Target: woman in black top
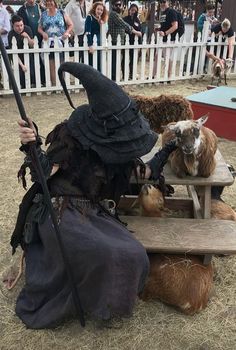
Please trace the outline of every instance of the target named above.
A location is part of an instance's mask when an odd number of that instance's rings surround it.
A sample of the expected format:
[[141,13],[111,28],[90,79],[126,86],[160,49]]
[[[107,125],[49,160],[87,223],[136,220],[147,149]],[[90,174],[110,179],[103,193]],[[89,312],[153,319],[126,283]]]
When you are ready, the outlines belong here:
[[[129,9],[128,12],[128,16],[124,17],[123,20],[131,26],[137,31],[141,32],[141,23],[138,17],[138,6],[135,4],[131,4]],[[134,53],[134,49],[130,49],[129,52],[129,78],[132,79],[133,75],[133,65]],[[135,34],[131,33],[130,35],[129,33],[129,41],[130,45],[134,45],[135,39]],[[138,43],[141,44],[142,40],[140,36],[138,39]]]

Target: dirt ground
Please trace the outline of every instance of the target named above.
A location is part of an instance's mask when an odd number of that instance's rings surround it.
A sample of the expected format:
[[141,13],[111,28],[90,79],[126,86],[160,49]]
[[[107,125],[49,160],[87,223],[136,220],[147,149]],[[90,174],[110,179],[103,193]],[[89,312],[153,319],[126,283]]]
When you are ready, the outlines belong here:
[[[210,350],[220,349],[231,350],[236,349],[236,257],[214,257],[215,274],[214,281],[215,286],[212,297],[207,308],[196,316],[186,316],[157,301],[147,302],[138,301],[132,319],[116,320],[113,328],[100,328],[95,322],[88,320],[85,330],[81,328],[78,321],[69,322],[54,330],[44,330],[36,331],[28,330],[16,316],[14,310],[16,298],[24,283],[22,279],[13,291],[6,291],[0,279],[0,350],[40,349],[45,350],[49,349],[64,350],[68,349],[101,350],[105,349],[114,350],[142,350],[146,349],[163,350]],[[18,151],[19,143],[17,126],[18,112],[13,97],[8,97],[0,98],[1,127],[0,132],[1,154],[0,175],[0,274],[4,274],[5,270],[19,259],[20,251],[12,258],[9,242],[16,218],[19,204],[24,193],[21,185],[17,183],[16,175],[24,156]],[[65,98],[60,94],[23,97],[27,113],[39,126],[40,134],[46,136],[53,126],[68,117],[72,111]],[[186,96],[205,90],[210,81],[202,80],[203,81],[180,82],[173,85],[141,86],[126,88],[130,93],[151,96],[158,95],[162,93],[176,93]],[[226,161],[236,166],[236,142],[220,139],[219,147]],[[226,202],[236,208],[236,183],[232,187],[226,188],[223,197]],[[80,105],[86,101],[85,93],[71,95],[75,104]],[[231,80],[228,85],[236,87],[236,80]]]

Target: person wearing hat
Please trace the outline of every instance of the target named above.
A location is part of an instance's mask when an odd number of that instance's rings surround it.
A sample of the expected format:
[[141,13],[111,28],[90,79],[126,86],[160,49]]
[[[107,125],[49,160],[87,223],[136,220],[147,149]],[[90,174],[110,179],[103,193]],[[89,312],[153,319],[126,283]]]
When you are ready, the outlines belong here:
[[[149,268],[149,262],[145,249],[131,234],[124,224],[120,222],[114,210],[122,194],[127,193],[132,172],[146,173],[146,177],[158,179],[170,153],[176,148],[175,143],[169,144],[157,153],[147,166],[141,164],[137,159],[151,150],[157,141],[157,134],[151,130],[147,121],[127,94],[115,83],[90,66],[80,63],[65,62],[60,67],[58,72],[60,80],[69,102],[73,106],[65,84],[64,72],[68,72],[80,80],[87,93],[89,103],[77,107],[67,120],[57,125],[47,137],[46,142],[49,146],[45,154],[41,149],[38,134],[32,122],[28,128],[23,120],[19,120],[21,149],[26,155],[25,163],[21,168],[20,174],[24,179],[25,169],[29,166],[34,184],[26,195],[32,201],[26,200],[20,205],[24,212],[18,220],[11,242],[14,252],[19,243],[25,251],[26,269],[26,282],[16,301],[16,313],[28,328],[52,328],[76,316],[69,285],[51,221],[44,203],[34,166],[28,156],[29,151],[28,142],[36,141],[40,161],[44,171],[58,220],[64,247],[69,257],[69,261],[85,315],[100,320],[109,320],[114,316],[131,316],[138,293],[143,289]],[[109,91],[109,97],[103,91]]]

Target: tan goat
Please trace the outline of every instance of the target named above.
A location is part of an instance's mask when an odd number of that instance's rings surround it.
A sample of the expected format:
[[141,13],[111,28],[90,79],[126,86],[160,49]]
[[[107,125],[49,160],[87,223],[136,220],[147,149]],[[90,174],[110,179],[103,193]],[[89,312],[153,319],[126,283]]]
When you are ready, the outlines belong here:
[[178,147],[169,157],[172,170],[179,177],[183,177],[187,175],[205,177],[209,177],[215,169],[216,163],[214,155],[217,149],[217,137],[213,131],[203,126],[203,125],[207,120],[209,116],[204,116],[196,120],[192,120],[180,121],[176,123],[172,123],[167,126],[162,136],[162,145],[169,141],[176,138]]
[[182,255],[172,255],[152,254],[148,254],[150,263],[150,270],[147,282],[140,297],[143,300],[159,299],[163,302],[176,307],[186,314],[192,315],[195,313],[200,311],[206,307],[208,302],[210,293],[213,285],[213,269],[211,264],[204,266],[202,262],[202,257],[191,255],[186,256]]
[[159,217],[163,216],[163,212],[165,211],[164,204],[164,197],[161,191],[153,186],[149,184],[146,184],[142,186],[138,199],[138,202],[140,206],[140,213],[142,216],[155,217]]
[[212,199],[211,202],[211,217],[216,219],[223,220],[231,220],[236,221],[236,212],[226,203],[220,200],[214,199]]
[[[148,254],[150,262],[150,270],[146,285],[140,296],[141,300],[159,299],[163,302],[179,308],[183,313],[191,315],[205,308],[207,304],[213,283],[213,269],[211,264],[204,266],[201,257],[189,255],[187,256],[179,255]],[[146,216],[162,216],[164,208],[164,201],[160,191],[151,185],[143,185],[139,198],[139,203],[141,207],[141,213]]]

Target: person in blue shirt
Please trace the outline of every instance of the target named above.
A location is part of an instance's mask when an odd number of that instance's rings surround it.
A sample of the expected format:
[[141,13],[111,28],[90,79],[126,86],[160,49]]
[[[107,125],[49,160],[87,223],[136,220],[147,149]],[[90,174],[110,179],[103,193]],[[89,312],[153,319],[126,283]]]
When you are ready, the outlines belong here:
[[[88,43],[89,49],[89,65],[93,66],[93,56],[95,52],[94,45],[94,37],[96,37],[97,42],[97,46],[101,46],[101,25],[105,23],[107,23],[106,22],[108,18],[108,14],[105,5],[101,2],[95,2],[93,5],[91,10],[86,18],[85,25],[85,33],[87,36]],[[97,68],[100,72],[100,51],[97,51]]]
[[[46,0],[45,2],[46,6],[46,10],[42,12],[39,22],[38,29],[39,34],[42,35],[43,41],[48,41],[50,48],[54,48],[54,42],[56,36],[59,40],[59,46],[63,47],[63,41],[70,37],[73,26],[71,19],[64,12],[59,9],[57,4],[55,0]],[[54,54],[52,51],[49,56],[50,73],[50,77],[52,86],[56,86],[56,72]],[[63,60],[63,55],[64,54],[60,55],[60,59]]]
[[206,21],[209,23],[209,31],[211,31],[214,25],[218,23],[218,21],[216,17],[214,16],[215,10],[215,6],[212,4],[208,4],[206,7],[206,12],[202,13],[199,17],[197,21],[197,28],[199,32],[202,32],[205,20]]

